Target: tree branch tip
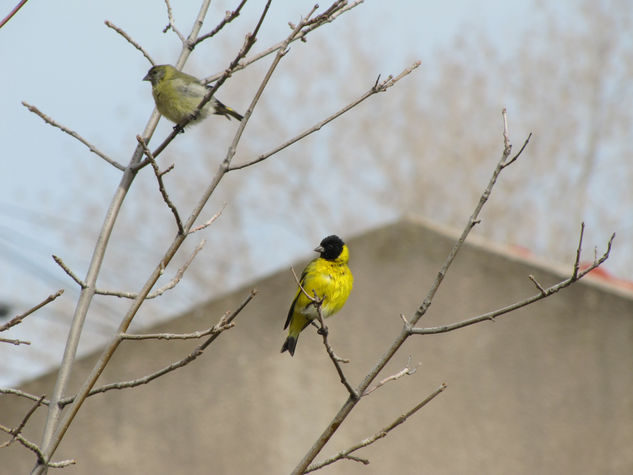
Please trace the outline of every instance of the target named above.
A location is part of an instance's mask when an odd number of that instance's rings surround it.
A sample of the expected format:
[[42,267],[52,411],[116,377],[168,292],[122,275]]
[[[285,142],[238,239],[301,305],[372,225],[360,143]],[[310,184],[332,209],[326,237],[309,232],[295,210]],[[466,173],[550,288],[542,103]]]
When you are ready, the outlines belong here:
[[608,242],[608,248],[610,251],[612,243],[614,240],[616,236],[616,234],[617,233],[613,232]]
[[343,458],[358,462],[359,462],[365,465],[369,465],[370,463],[371,462],[367,459],[351,455],[347,454],[349,455],[344,455]]

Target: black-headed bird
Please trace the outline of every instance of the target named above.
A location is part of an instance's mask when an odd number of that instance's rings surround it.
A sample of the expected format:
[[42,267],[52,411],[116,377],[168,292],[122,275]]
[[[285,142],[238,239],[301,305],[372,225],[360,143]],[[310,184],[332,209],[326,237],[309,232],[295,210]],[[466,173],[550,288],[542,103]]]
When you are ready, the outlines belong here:
[[[332,235],[323,239],[318,247],[314,251],[320,253],[319,257],[312,260],[303,271],[300,278],[301,286],[310,297],[321,301],[321,314],[323,318],[327,318],[340,310],[344,305],[353,287],[353,276],[348,266],[349,254],[348,246],[336,235]],[[314,319],[318,316],[316,305],[299,287],[297,293],[290,307],[284,329],[288,328],[288,336],[281,348],[281,352],[288,351],[293,356],[300,332]]]
[[[210,86],[205,85],[195,77],[180,71],[170,65],[158,65],[151,68],[143,79],[151,83],[154,100],[157,108],[162,115],[174,123],[178,124],[193,114],[208,91]],[[195,123],[205,118],[211,113],[224,116],[228,118],[233,117],[240,121],[244,117],[213,97],[202,109],[199,114],[191,123]]]

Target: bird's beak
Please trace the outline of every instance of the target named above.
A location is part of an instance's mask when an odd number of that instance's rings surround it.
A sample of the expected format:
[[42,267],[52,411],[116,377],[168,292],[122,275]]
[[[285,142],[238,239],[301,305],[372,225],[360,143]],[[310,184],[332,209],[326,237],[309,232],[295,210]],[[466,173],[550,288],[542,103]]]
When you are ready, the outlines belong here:
[[145,81],[150,81],[149,73],[148,72],[142,80]]
[[316,252],[320,254],[320,253],[324,252],[324,248],[322,246],[318,246],[318,247],[314,249],[314,252]]

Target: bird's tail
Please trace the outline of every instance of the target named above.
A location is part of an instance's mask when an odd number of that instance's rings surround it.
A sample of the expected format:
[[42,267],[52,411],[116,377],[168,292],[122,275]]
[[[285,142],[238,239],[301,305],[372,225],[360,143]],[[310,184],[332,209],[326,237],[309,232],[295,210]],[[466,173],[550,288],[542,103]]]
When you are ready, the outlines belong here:
[[216,98],[214,105],[214,114],[218,115],[222,115],[226,117],[230,120],[230,116],[240,121],[243,119],[243,116],[234,110],[226,106],[218,100]]
[[298,335],[297,337],[291,336],[289,335],[285,341],[281,349],[281,353],[285,352],[287,350],[290,354],[292,357],[294,354],[298,339]]

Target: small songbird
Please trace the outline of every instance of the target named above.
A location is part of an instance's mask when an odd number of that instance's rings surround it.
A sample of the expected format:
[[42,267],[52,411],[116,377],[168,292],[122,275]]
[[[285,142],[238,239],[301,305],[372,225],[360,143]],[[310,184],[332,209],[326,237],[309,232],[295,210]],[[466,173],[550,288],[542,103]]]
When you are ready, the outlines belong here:
[[[349,254],[348,246],[336,235],[332,235],[323,239],[318,247],[313,250],[321,255],[312,260],[303,271],[300,278],[301,285],[307,294],[318,299],[322,299],[321,310],[322,317],[326,318],[337,312],[343,307],[353,287],[353,276],[348,266]],[[281,349],[282,354],[287,349],[292,357],[294,353],[300,332],[314,319],[318,316],[315,304],[299,288],[289,310],[284,329],[289,327],[288,336]]]
[[[157,108],[162,115],[174,123],[178,124],[193,114],[200,103],[210,88],[195,77],[182,72],[170,65],[159,65],[151,67],[143,80],[151,82],[152,92]],[[195,123],[207,117],[211,112],[218,115],[222,115],[228,118],[233,117],[240,121],[244,117],[213,97],[203,108],[195,119],[190,123]]]

